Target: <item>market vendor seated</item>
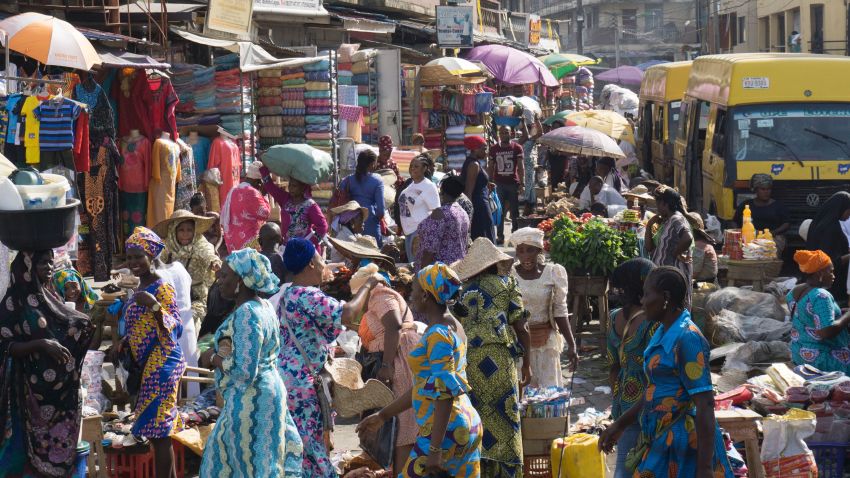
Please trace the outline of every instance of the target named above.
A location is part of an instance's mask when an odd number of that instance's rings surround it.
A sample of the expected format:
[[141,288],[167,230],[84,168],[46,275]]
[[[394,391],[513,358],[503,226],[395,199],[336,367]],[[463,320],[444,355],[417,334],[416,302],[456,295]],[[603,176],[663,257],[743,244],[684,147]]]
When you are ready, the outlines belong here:
[[847,329],[850,324],[850,312],[843,314],[833,297],[828,290],[835,280],[834,267],[828,255],[820,250],[811,251],[799,250],[793,256],[805,277],[804,282],[798,285],[787,294],[786,298],[791,315],[792,326],[790,347],[793,362],[798,365],[811,365],[824,372],[839,371],[850,374],[850,334]]
[[788,211],[783,203],[772,198],[772,188],[773,178],[767,174],[754,174],[750,180],[750,188],[755,194],[754,198],[746,200],[739,205],[733,219],[739,228],[743,226],[743,211],[748,205],[752,215],[752,221],[756,230],[760,231],[767,229],[771,232],[780,255],[784,249],[785,243],[784,235],[790,228]]
[[608,207],[616,205],[626,206],[626,202],[622,195],[605,183],[603,179],[599,176],[595,176],[590,179],[587,187],[582,193],[579,202],[579,206],[580,210],[585,211],[590,210],[591,206],[596,203],[600,203]]

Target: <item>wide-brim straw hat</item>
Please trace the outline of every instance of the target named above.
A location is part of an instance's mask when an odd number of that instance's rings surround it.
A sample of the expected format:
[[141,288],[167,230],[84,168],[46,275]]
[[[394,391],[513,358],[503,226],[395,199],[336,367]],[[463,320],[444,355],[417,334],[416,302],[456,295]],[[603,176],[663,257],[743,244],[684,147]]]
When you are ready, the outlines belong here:
[[689,221],[692,227],[694,236],[699,236],[708,243],[713,244],[717,241],[705,230],[704,221],[699,213],[692,211],[686,213],[689,218]]
[[476,276],[486,270],[495,265],[499,267],[501,273],[507,273],[510,269],[515,259],[500,250],[488,239],[483,237],[479,237],[473,242],[466,255],[463,259],[452,264],[451,267],[463,282]]
[[347,358],[333,358],[326,363],[324,368],[334,381],[333,394],[333,407],[341,417],[351,417],[358,416],[365,411],[383,408],[391,403],[394,399],[392,390],[378,380],[370,379],[364,383],[362,379],[362,366],[355,360]]
[[160,222],[152,230],[164,241],[167,237],[170,225],[175,222],[178,223],[190,220],[194,221],[195,225],[195,235],[199,235],[204,233],[210,229],[215,222],[215,218],[196,215],[187,210],[179,209],[174,211],[170,218]]
[[369,212],[368,208],[361,207],[358,202],[353,200],[341,205],[336,207],[329,210],[331,217],[340,215],[346,212],[357,211],[358,209],[361,213],[364,222],[368,217]]
[[365,259],[371,259],[377,261],[381,265],[392,271],[395,271],[395,264],[392,258],[379,250],[375,238],[368,235],[358,235],[351,241],[334,238],[329,239],[334,248],[343,255],[350,258]]
[[623,197],[628,200],[638,199],[639,201],[643,201],[650,205],[655,205],[655,199],[650,193],[649,189],[645,185],[641,184],[636,186],[625,193],[623,193]]

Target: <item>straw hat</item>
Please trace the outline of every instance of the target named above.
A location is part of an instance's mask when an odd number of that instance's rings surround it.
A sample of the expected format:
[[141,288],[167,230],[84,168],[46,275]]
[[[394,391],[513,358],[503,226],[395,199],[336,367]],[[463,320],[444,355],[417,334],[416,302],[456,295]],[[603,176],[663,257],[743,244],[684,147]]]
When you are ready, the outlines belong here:
[[394,206],[396,193],[395,186],[397,181],[397,177],[393,170],[389,169],[375,170],[375,172],[380,178],[384,184],[384,197],[386,208],[390,209]]
[[713,244],[717,241],[705,230],[704,222],[700,214],[694,211],[686,213],[692,226],[694,236],[699,236],[708,243]]
[[641,184],[634,187],[627,192],[623,193],[623,197],[628,200],[632,200],[636,199],[639,201],[645,202],[647,205],[654,206],[655,202],[655,198],[651,195],[649,189],[645,185]]
[[329,239],[334,248],[343,255],[349,258],[364,259],[371,259],[376,261],[387,267],[391,271],[395,271],[395,264],[392,258],[379,250],[375,238],[368,235],[358,235],[352,241],[342,240],[335,238]]
[[461,280],[465,281],[479,274],[494,265],[499,266],[501,272],[508,272],[514,261],[514,259],[500,250],[488,239],[483,237],[479,237],[473,242],[466,255],[463,259],[452,264],[451,267],[458,275]]
[[152,229],[161,239],[165,240],[168,234],[170,225],[175,222],[179,223],[189,220],[195,221],[195,235],[199,235],[204,233],[210,229],[215,222],[215,218],[195,215],[189,211],[180,209],[174,211],[170,218],[160,222]]
[[334,208],[331,208],[330,211],[331,217],[340,215],[346,212],[360,210],[362,216],[364,221],[368,218],[369,211],[368,208],[361,207],[358,202],[353,200]]
[[363,411],[379,409],[391,403],[394,399],[392,390],[378,380],[370,379],[364,383],[361,376],[363,367],[355,360],[346,358],[332,358],[326,363],[324,368],[334,381],[333,394],[333,407],[341,417],[350,417],[359,416]]

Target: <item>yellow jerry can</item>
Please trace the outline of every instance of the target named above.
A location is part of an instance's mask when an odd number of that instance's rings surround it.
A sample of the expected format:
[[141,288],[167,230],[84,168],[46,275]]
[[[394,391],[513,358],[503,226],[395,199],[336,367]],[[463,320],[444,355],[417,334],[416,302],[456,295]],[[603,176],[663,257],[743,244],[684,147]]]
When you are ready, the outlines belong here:
[[553,440],[551,448],[551,469],[553,478],[605,478],[605,463],[604,454],[597,449],[598,436],[582,433],[578,433],[565,438],[560,438]]

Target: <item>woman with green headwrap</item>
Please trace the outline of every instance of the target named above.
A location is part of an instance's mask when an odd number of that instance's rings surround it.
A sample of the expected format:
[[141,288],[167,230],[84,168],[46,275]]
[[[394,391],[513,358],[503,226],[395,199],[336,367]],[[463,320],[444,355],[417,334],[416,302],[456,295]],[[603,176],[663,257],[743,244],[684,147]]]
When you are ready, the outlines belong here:
[[466,374],[466,361],[467,339],[462,325],[448,310],[447,304],[454,300],[461,286],[461,281],[457,274],[444,263],[438,262],[422,269],[414,280],[410,308],[425,317],[428,327],[417,347],[409,354],[408,362],[414,374],[413,388],[377,413],[365,418],[357,428],[361,440],[375,434],[386,421],[412,407],[419,427],[419,433],[410,455],[399,477],[404,478],[422,478],[432,476],[447,476],[469,478],[481,476],[480,464],[483,430],[481,420],[468,395],[470,388]]
[[91,311],[95,303],[99,298],[77,270],[73,269],[66,269],[57,271],[53,275],[53,284],[54,288],[60,297],[66,302],[74,302],[76,311],[87,313]]
[[225,403],[215,427],[205,447],[200,476],[234,477],[245,476],[293,478],[302,477],[302,456],[303,444],[288,408],[286,387],[277,370],[277,357],[280,350],[279,324],[273,306],[259,295],[271,295],[279,290],[279,279],[271,271],[270,261],[254,249],[247,248],[230,253],[217,276],[221,296],[235,301],[235,309],[215,332],[214,346],[207,359],[216,371],[216,383]]

